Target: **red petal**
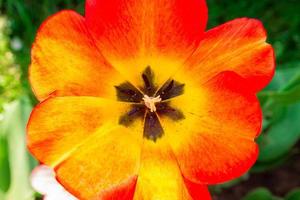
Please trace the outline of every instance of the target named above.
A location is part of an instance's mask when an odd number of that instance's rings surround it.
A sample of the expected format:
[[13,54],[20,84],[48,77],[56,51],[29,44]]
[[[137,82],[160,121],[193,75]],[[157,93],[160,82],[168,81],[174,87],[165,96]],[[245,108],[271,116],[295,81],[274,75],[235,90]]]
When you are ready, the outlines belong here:
[[184,181],[189,193],[191,196],[193,200],[212,200],[208,189],[206,188],[208,187],[201,184],[194,183],[185,178],[184,177]]
[[187,58],[196,47],[204,32],[207,21],[207,9],[205,0],[86,0],[86,17],[87,25],[95,39],[98,47],[106,58],[133,82],[135,77],[131,76],[145,69],[147,65],[151,66],[156,74],[163,71],[168,71],[167,78],[169,78],[170,74]]
[[275,66],[274,52],[272,47],[266,43],[266,33],[260,21],[254,19],[240,18],[226,23],[213,29],[212,29],[205,33],[204,38],[200,43],[197,49],[189,59],[186,65],[180,73],[188,73],[192,77],[203,83],[219,73],[225,71],[234,71],[245,79],[252,86],[248,88],[256,91],[261,90],[271,79],[273,77]]

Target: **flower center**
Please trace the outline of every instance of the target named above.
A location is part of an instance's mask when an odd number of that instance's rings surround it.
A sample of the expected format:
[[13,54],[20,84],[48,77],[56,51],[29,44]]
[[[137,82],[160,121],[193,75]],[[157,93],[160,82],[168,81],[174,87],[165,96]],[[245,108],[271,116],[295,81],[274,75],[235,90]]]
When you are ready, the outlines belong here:
[[147,67],[144,71],[141,76],[144,83],[144,87],[138,88],[134,86],[129,82],[125,82],[115,87],[118,100],[124,102],[131,102],[131,109],[126,113],[121,115],[119,119],[119,124],[130,127],[136,119],[140,119],[144,120],[144,137],[151,140],[155,141],[159,138],[163,136],[164,132],[162,125],[160,123],[159,117],[164,116],[168,117],[175,121],[184,119],[183,113],[178,109],[170,106],[170,101],[175,97],[183,94],[184,90],[184,85],[172,79],[169,80],[159,88],[154,83],[154,74],[150,67]]
[[162,99],[161,99],[159,94],[157,97],[149,97],[148,95],[144,95],[143,100],[144,100],[144,104],[149,108],[151,112],[156,112],[157,109],[156,108],[155,104],[161,102]]

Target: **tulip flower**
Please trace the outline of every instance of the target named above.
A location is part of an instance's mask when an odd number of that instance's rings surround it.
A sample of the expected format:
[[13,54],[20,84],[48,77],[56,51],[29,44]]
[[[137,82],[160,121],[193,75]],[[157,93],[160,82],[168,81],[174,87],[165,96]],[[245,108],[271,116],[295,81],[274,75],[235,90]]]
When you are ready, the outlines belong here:
[[261,22],[255,19],[241,18],[233,20],[207,31],[207,8],[205,0],[86,0],[85,17],[69,10],[62,11],[47,19],[39,29],[31,52],[30,81],[34,92],[40,103],[33,110],[27,128],[29,150],[39,161],[55,170],[56,178],[70,193],[80,199],[145,199],[162,200],[196,199],[207,200],[211,199],[206,185],[216,184],[231,180],[244,174],[256,161],[258,154],[258,147],[255,141],[261,130],[262,113],[256,94],[270,82],[274,73],[274,54],[272,46],[266,43],[266,32]]

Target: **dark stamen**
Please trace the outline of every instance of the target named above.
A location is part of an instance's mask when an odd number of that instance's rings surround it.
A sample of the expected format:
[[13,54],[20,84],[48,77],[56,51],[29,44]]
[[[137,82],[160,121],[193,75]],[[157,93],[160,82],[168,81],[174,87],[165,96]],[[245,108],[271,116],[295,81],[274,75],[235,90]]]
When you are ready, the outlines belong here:
[[167,93],[173,88],[174,84],[174,80],[172,80],[168,85],[166,88],[167,89],[164,89],[162,93],[164,94]]
[[159,90],[155,95],[156,96],[161,95],[159,96],[164,100],[176,97],[182,95],[184,92],[184,87],[185,85],[173,80],[168,80]]
[[178,109],[174,108],[169,105],[169,103],[162,103],[157,105],[157,113],[160,115],[164,115],[175,121],[179,121],[180,120],[185,119],[185,117],[183,113]]
[[140,103],[143,97],[143,94],[130,83],[129,82],[125,82],[118,86],[115,86],[117,93],[117,97],[119,101],[130,102]]
[[153,96],[155,92],[156,88],[154,84],[154,74],[150,67],[148,66],[144,71],[142,74],[142,78],[144,82],[144,86],[145,86],[143,90],[144,90],[145,93],[149,96]]
[[150,82],[145,74],[143,74],[142,77],[143,78],[146,90],[150,91],[151,90],[151,86]]
[[162,136],[164,132],[159,120],[156,113],[154,112],[147,112],[146,115],[144,123],[144,137],[145,137],[154,141],[155,141]]
[[134,121],[134,120],[144,116],[145,108],[145,106],[141,105],[133,105],[131,110],[125,114],[124,115],[120,116],[119,120],[119,124],[123,125],[127,127],[131,125]]

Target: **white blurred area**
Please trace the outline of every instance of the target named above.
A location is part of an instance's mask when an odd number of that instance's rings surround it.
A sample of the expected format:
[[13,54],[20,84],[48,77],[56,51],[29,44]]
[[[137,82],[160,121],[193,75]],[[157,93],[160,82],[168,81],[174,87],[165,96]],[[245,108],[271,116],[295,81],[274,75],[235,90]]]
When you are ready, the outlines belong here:
[[59,184],[55,178],[55,174],[53,170],[51,168],[44,165],[37,166],[32,172],[31,178],[31,182],[32,186],[36,191],[44,196],[44,200],[77,200],[77,198],[73,196],[68,192]]

